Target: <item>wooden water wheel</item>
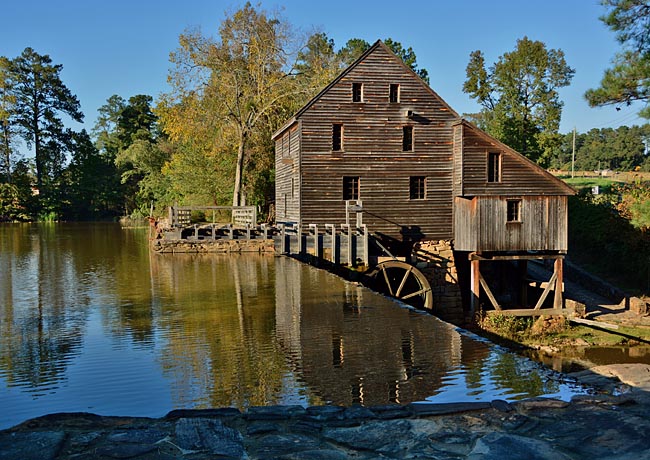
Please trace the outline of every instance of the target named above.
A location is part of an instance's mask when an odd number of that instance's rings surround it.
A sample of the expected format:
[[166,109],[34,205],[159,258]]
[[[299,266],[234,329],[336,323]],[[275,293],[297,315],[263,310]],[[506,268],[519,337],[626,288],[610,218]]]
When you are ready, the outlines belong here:
[[380,263],[367,273],[371,281],[371,287],[378,292],[397,299],[419,308],[433,309],[433,303],[431,287],[425,276],[415,267],[407,263],[397,260],[390,260]]

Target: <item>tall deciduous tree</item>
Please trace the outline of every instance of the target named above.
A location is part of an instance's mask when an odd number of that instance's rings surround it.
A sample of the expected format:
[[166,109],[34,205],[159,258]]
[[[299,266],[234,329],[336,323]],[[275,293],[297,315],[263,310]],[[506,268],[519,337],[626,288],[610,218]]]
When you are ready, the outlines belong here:
[[638,114],[650,119],[650,107],[646,104],[650,101],[650,3],[646,0],[602,0],[602,4],[608,9],[607,13],[600,19],[616,33],[617,40],[623,45],[623,50],[614,57],[613,66],[605,71],[600,87],[588,90],[584,95],[591,106],[599,106],[625,104],[629,105],[635,101],[644,101],[646,105]]
[[290,50],[291,39],[287,25],[278,17],[257,9],[249,3],[223,21],[219,29],[219,39],[212,39],[194,31],[180,36],[180,49],[170,56],[175,68],[169,77],[174,89],[172,93],[163,98],[162,113],[166,131],[174,138],[176,134],[185,135],[189,126],[173,125],[174,121],[185,124],[185,120],[177,117],[165,108],[173,108],[176,103],[181,104],[181,110],[197,111],[191,107],[202,106],[213,113],[207,116],[219,118],[216,124],[234,131],[236,138],[236,157],[234,175],[232,204],[236,206],[242,204],[245,160],[248,154],[252,135],[257,126],[286,98],[293,94],[292,80],[289,76],[293,69],[288,57],[296,54]]
[[544,43],[525,38],[518,40],[514,51],[503,54],[494,65],[486,69],[484,55],[478,50],[471,53],[466,72],[467,78],[462,89],[481,104],[482,110],[476,118],[480,126],[503,142],[543,165],[561,140],[558,132],[563,104],[559,98],[558,89],[569,85],[575,71],[568,66],[561,50],[547,49]]
[[62,169],[66,151],[69,145],[71,132],[65,129],[60,116],[66,114],[75,121],[82,122],[83,118],[78,99],[67,87],[59,77],[63,65],[54,65],[49,55],[41,55],[28,47],[16,58],[11,61],[10,72],[13,81],[12,92],[15,98],[15,125],[19,133],[29,146],[34,148],[36,165],[37,185],[40,189],[45,181]]

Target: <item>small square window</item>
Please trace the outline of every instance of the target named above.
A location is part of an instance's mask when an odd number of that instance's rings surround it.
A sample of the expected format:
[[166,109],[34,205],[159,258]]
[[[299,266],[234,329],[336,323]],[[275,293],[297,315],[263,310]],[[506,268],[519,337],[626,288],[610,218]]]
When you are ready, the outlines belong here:
[[399,102],[400,92],[400,85],[398,84],[390,84],[389,91],[389,102],[394,103],[395,103]]
[[343,124],[333,124],[332,135],[332,151],[343,151]]
[[352,101],[355,102],[362,102],[363,100],[363,84],[361,83],[353,83],[352,86]]
[[343,200],[358,200],[359,198],[360,179],[357,175],[353,177],[347,176],[343,178]]
[[521,200],[507,200],[507,222],[521,222]]
[[403,151],[413,151],[413,127],[411,126],[404,126],[403,129]]
[[426,178],[423,176],[411,176],[410,179],[410,183],[409,187],[410,191],[410,199],[425,199],[426,195]]
[[492,183],[497,183],[501,181],[501,153],[490,152],[488,155],[487,174],[487,182]]

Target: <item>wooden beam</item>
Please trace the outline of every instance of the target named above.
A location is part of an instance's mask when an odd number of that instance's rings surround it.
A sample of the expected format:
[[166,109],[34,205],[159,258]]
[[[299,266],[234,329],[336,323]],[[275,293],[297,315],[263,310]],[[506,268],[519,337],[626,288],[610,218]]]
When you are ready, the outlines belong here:
[[539,310],[546,299],[551,289],[556,285],[557,281],[557,272],[554,272],[545,289],[540,297],[540,298],[534,308],[535,310]]
[[554,270],[556,274],[556,279],[554,297],[554,302],[553,307],[557,309],[559,308],[563,308],[563,259],[555,259]]
[[480,285],[482,286],[495,310],[500,311],[501,311],[501,308],[491,291],[487,283],[483,277],[479,274]]
[[566,308],[560,309],[555,309],[545,308],[543,309],[521,309],[493,310],[484,312],[489,315],[519,316],[566,316],[574,312]]
[[551,259],[563,259],[565,256],[565,254],[499,254],[489,255],[474,253],[470,253],[468,257],[471,260],[494,261],[507,260],[528,260]]
[[480,274],[479,259],[472,259],[470,263],[471,265],[471,281],[470,279],[471,286],[470,313],[473,317],[479,307],[480,285]]

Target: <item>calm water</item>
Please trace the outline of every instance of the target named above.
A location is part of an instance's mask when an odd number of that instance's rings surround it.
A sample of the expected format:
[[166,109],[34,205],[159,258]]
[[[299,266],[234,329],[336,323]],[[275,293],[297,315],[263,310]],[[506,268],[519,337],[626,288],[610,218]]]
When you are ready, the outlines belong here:
[[431,316],[409,309],[359,286],[287,258],[250,255],[243,256],[153,255],[148,252],[146,229],[122,229],[116,224],[67,224],[13,225],[0,225],[0,429],[46,413],[84,411],[108,415],[161,416],[174,408],[241,407],[276,404],[378,404],[422,401],[447,402],[521,398],[545,394],[567,398],[581,390],[562,383],[549,371],[465,334]]

